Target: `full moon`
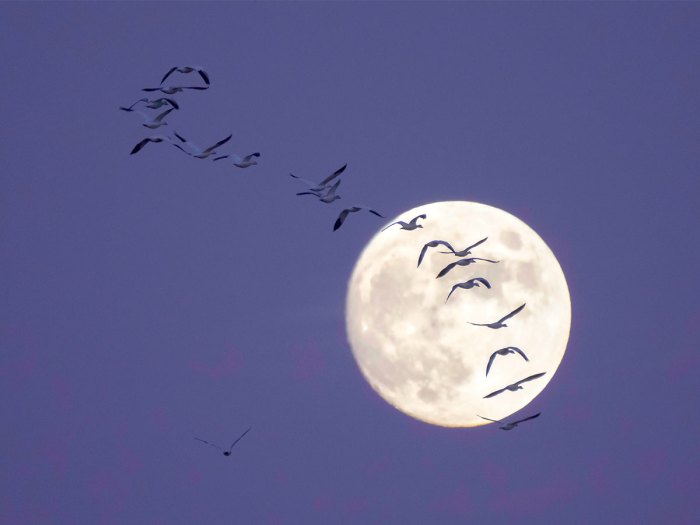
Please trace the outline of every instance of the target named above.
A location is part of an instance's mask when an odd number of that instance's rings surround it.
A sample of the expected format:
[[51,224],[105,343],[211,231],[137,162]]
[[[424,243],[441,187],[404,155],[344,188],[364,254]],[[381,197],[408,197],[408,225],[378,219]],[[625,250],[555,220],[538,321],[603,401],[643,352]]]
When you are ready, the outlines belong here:
[[[571,322],[570,296],[563,272],[554,254],[534,230],[513,215],[494,207],[474,202],[453,201],[427,204],[403,213],[388,223],[400,220],[407,222],[423,213],[427,217],[416,222],[423,227],[409,231],[395,225],[377,233],[365,248],[356,263],[349,282],[346,303],[346,327],[353,354],[364,377],[381,397],[400,411],[425,422],[448,427],[471,427],[489,423],[478,416],[500,420],[523,408],[539,394],[553,377],[565,353]],[[443,245],[428,248],[418,268],[418,257],[425,243],[436,240],[447,241],[457,252],[485,239],[468,254],[458,258]],[[505,391],[490,397],[485,396],[543,371],[541,376],[521,384],[522,389]],[[499,328],[475,325],[497,322],[525,303],[524,308],[504,322],[507,326]],[[440,278],[435,278],[447,265],[465,258],[476,258],[471,264],[455,266]],[[494,352],[508,347],[518,348],[528,359],[516,352],[495,356],[487,375],[487,365]],[[485,279],[470,288],[456,288],[447,301],[452,286],[477,278]]]

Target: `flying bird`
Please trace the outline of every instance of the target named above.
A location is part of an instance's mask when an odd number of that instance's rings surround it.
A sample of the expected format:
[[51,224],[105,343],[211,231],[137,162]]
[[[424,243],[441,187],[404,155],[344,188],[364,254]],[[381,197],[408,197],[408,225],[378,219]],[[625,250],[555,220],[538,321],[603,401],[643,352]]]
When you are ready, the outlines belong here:
[[471,324],[477,326],[485,326],[494,329],[499,329],[508,326],[503,322],[514,316],[524,309],[527,303],[525,303],[502,318],[495,322],[491,323],[481,324],[468,322]]
[[209,89],[209,85],[205,86],[171,86],[163,87],[161,86],[153,88],[142,88],[142,91],[148,92],[152,92],[159,91],[167,95],[171,95],[182,92],[187,89],[192,90],[205,90]]
[[223,450],[222,448],[215,444],[196,437],[195,439],[216,448],[222,452],[224,456],[230,456],[233,448],[251,429],[253,427],[249,427],[241,436],[237,438],[227,450]]
[[306,192],[300,192],[296,194],[297,196],[304,195],[313,195],[317,197],[322,202],[327,203],[331,203],[336,200],[342,198],[340,196],[335,194],[335,192],[342,181],[340,179],[328,189],[325,194],[316,191],[310,190]]
[[511,354],[520,354],[525,361],[529,361],[529,360],[523,351],[517,347],[513,347],[509,346],[498,350],[492,353],[489,359],[486,369],[486,375],[487,377],[493,362],[497,355],[504,356]]
[[119,109],[129,112],[134,111],[133,108],[138,104],[144,102],[146,103],[146,107],[150,109],[158,109],[163,106],[167,104],[176,109],[179,109],[179,106],[175,100],[168,98],[162,97],[156,99],[150,100],[147,98],[142,98],[138,100],[128,107],[129,108],[120,106]]
[[384,218],[380,213],[374,210],[364,206],[352,206],[351,208],[347,208],[342,210],[334,224],[333,231],[335,231],[340,228],[345,221],[349,214],[363,210],[366,210],[375,215],[379,217]]
[[153,137],[149,137],[145,138],[137,144],[133,148],[130,153],[132,155],[139,152],[145,145],[151,142],[155,143],[164,142],[164,141],[173,143],[169,137],[159,136],[155,136]]
[[412,231],[418,228],[423,228],[423,226],[417,224],[418,219],[426,219],[427,215],[425,214],[421,214],[411,219],[411,221],[407,223],[403,221],[397,221],[385,227],[380,231],[383,231],[396,224],[400,225],[402,230]]
[[442,253],[452,253],[456,256],[458,257],[462,257],[466,256],[470,254],[472,249],[486,241],[488,237],[482,239],[474,244],[464,249],[465,250],[456,251],[450,248],[452,252],[439,252]]
[[448,273],[457,266],[467,266],[478,261],[483,261],[491,263],[496,263],[501,262],[493,260],[473,257],[471,258],[461,259],[455,262],[449,264],[440,271],[436,277],[436,279],[442,277]]
[[258,164],[258,162],[251,159],[260,157],[260,152],[256,152],[242,157],[236,154],[230,155],[225,155],[214,158],[213,161],[216,161],[231,157],[233,158],[234,162],[234,166],[241,168],[246,168]]
[[200,159],[204,159],[216,153],[216,149],[226,143],[232,138],[232,134],[204,150],[195,144],[187,140],[176,132],[174,132],[175,136],[183,143],[184,143],[189,147],[191,151],[188,151],[178,144],[174,143],[174,145],[189,155]]
[[305,183],[309,186],[309,191],[318,193],[329,187],[331,182],[337,177],[343,173],[347,167],[347,163],[340,168],[319,182],[317,183],[290,173],[290,176],[296,179],[300,180]]
[[[448,242],[441,240],[434,240],[425,244],[422,249],[419,256],[418,260],[417,267],[419,267],[425,255],[428,248],[433,248],[439,245],[443,245],[453,252],[454,252],[453,248]],[[440,252],[443,253],[451,253],[449,252]]]
[[163,119],[171,112],[176,108],[172,107],[162,112],[154,117],[138,110],[130,110],[135,112],[141,116],[144,120],[143,126],[152,129],[156,129],[162,126],[167,125],[167,122],[163,122]]
[[488,289],[492,288],[490,284],[485,278],[478,277],[469,280],[465,282],[455,284],[452,288],[447,297],[445,302],[447,302],[454,291],[458,289],[470,289],[474,287],[481,287],[482,283]]
[[174,72],[180,72],[178,73],[188,74],[196,71],[204,81],[207,86],[211,85],[210,84],[210,80],[208,74],[202,69],[198,67],[186,66],[180,67],[174,66],[166,73],[162,79],[160,84],[162,85],[165,80]]
[[512,391],[514,392],[523,388],[521,384],[541,377],[547,373],[543,372],[528,377],[517,382],[509,385],[501,389],[495,391],[483,397],[486,398],[490,398],[502,393],[506,391]]
[[520,423],[534,419],[540,416],[541,412],[535,414],[526,418],[514,421],[507,423],[502,422],[504,421],[490,419],[479,415],[480,418],[493,422],[498,423],[501,425],[499,428],[503,430],[511,430],[517,427]]

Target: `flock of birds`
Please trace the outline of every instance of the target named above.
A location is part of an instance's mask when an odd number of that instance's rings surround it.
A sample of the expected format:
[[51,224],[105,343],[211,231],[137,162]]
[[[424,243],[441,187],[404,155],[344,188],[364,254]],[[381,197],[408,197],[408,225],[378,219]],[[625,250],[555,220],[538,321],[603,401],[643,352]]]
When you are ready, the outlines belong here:
[[[121,111],[138,114],[144,121],[142,125],[148,129],[154,130],[170,124],[165,120],[175,111],[180,111],[180,104],[171,96],[188,90],[203,91],[209,89],[211,84],[209,74],[199,66],[174,66],[169,69],[162,78],[158,87],[142,88],[143,92],[165,95],[158,98],[141,97],[128,107],[120,106]],[[244,169],[258,164],[259,152],[242,155],[234,153],[220,154],[218,150],[232,139],[232,134],[203,149],[174,130],[173,136],[153,135],[143,138],[131,150],[130,155],[138,154],[149,143],[168,143],[190,157],[202,160],[211,158],[214,162],[231,158],[235,167]],[[442,240],[434,240],[425,244],[420,251],[417,267],[420,267],[428,249],[442,246],[449,250],[440,252],[462,258],[448,264],[435,277],[442,278],[455,268],[482,262],[496,264],[501,261],[476,257],[468,257],[476,247],[487,241],[487,237],[461,250],[455,250],[449,242]],[[338,192],[342,175],[347,168],[346,164],[318,182],[312,181],[290,173],[291,177],[305,184],[307,188],[296,196],[313,196],[321,203],[330,204],[341,198]],[[386,217],[371,207],[361,205],[354,205],[341,210],[333,226],[333,231],[339,230],[350,214],[365,211],[381,218]],[[484,277],[475,277],[465,281],[454,284],[446,298],[446,303],[455,291],[482,287],[490,289],[492,285]],[[163,86],[167,79],[176,74],[197,74],[204,84],[191,86],[171,85]],[[517,354],[529,362],[528,358],[520,348],[509,346],[495,351],[490,355],[486,368],[487,377],[496,357]],[[504,392],[523,389],[522,384],[536,379],[546,374],[542,372],[525,378],[488,394],[483,398],[492,398]],[[493,323],[469,323],[475,326],[482,326],[497,330],[508,326],[504,322],[513,317],[525,308],[525,303]],[[397,221],[385,227],[382,231],[397,225],[403,230],[412,231],[424,227],[417,221],[427,219],[427,214],[420,214],[408,222]],[[219,450],[225,456],[231,456],[233,447],[252,429],[248,427],[226,450],[216,444],[197,437],[195,439]],[[538,413],[523,419],[507,423],[479,416],[483,419],[499,423],[502,430],[511,430],[520,423],[539,417]],[[150,114],[135,108],[140,105],[157,112]]]
[[[461,250],[457,250],[448,242],[444,240],[433,240],[424,244],[419,253],[417,267],[421,265],[426,255],[428,249],[443,246],[448,251],[441,251],[440,254],[451,254],[461,259],[448,264],[436,275],[436,279],[442,278],[456,267],[467,266],[480,262],[495,264],[501,262],[496,260],[470,256],[473,250],[487,241],[489,237],[485,237]],[[491,283],[483,277],[474,277],[466,281],[454,284],[445,299],[446,304],[454,292],[461,289],[466,290],[483,287],[491,290]],[[544,376],[547,372],[540,372],[515,382],[485,395],[483,399],[492,398],[507,391],[515,392],[523,389],[523,384],[537,379]],[[497,356],[518,355],[529,362],[527,355],[519,347],[509,346],[494,351],[490,356],[486,365],[486,376],[487,378]],[[526,302],[496,321],[487,323],[476,323],[468,321],[471,325],[484,327],[495,330],[507,327],[506,321],[514,317],[526,308]],[[398,224],[402,230],[412,231],[423,227],[418,221],[427,219],[427,214],[422,214],[415,217],[408,222],[398,221],[387,226],[381,231]],[[502,430],[511,430],[521,423],[539,417],[540,413],[533,415],[523,419],[506,423],[502,421],[490,419],[482,416],[477,417],[490,421],[499,423]]]

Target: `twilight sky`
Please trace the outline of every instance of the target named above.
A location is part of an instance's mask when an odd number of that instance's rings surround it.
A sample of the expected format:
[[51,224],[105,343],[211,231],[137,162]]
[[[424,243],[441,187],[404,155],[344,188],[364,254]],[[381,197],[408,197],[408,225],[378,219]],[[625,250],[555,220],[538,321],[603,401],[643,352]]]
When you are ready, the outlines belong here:
[[[700,388],[700,242],[700,4],[696,3],[25,3],[0,3],[0,422],[0,524],[177,524],[480,523],[696,523],[700,514],[700,419],[696,405]],[[472,200],[504,209],[528,223],[551,246],[565,273],[572,299],[572,329],[566,356],[551,383],[520,415],[542,410],[542,417],[509,433],[494,428],[447,429],[415,421],[381,400],[360,375],[347,342],[343,312],[347,285],[355,260],[383,222],[370,214],[352,216],[338,232],[330,231],[342,204],[367,204],[392,217],[418,205],[442,200]],[[141,87],[156,86],[169,66],[202,65],[211,74],[211,90],[176,95],[182,109],[170,115],[168,127],[205,146],[233,132],[230,150],[262,153],[260,165],[247,170],[188,158],[167,144],[154,144],[130,157],[132,146],[149,134],[137,116],[116,109],[142,96]],[[328,206],[293,194],[301,188],[288,172],[318,180],[346,162],[341,201]],[[192,439],[194,435],[225,444],[251,425],[253,429],[228,458]]]

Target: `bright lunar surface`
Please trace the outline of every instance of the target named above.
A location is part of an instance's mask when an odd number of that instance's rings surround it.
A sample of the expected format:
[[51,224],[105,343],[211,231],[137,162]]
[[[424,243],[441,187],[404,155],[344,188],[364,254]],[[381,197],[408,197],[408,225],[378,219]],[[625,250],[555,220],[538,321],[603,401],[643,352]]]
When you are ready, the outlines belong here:
[[[377,233],[365,248],[355,266],[349,284],[346,305],[346,321],[349,340],[355,358],[368,383],[389,403],[412,417],[434,424],[451,427],[468,427],[489,423],[478,416],[501,420],[521,409],[537,396],[553,377],[565,353],[571,323],[571,304],[566,280],[557,259],[542,239],[525,223],[503,210],[478,203],[454,201],[428,204],[408,211],[387,223],[403,220],[407,222],[419,214],[427,214],[426,219],[417,221],[424,227],[411,231],[402,230],[398,224]],[[457,266],[441,278],[435,277],[445,266],[460,259],[441,246],[428,249],[420,266],[416,267],[423,244],[435,240],[448,241],[457,252],[484,238],[489,238],[465,256],[501,261],[497,263],[481,261],[465,266]],[[527,377],[546,371],[544,376],[522,384],[523,389],[503,392],[490,398],[484,396]],[[490,285],[456,290],[446,302],[451,286],[478,277],[486,279]],[[527,362],[518,354],[496,355],[487,377],[486,367],[493,352],[506,347],[518,347],[529,358]],[[468,324],[495,322],[525,303],[525,308],[505,322],[507,327],[496,329]]]

